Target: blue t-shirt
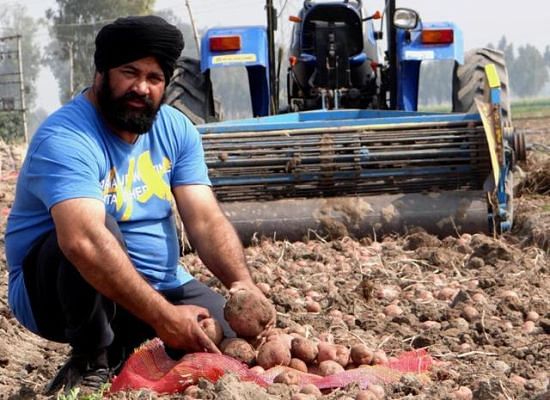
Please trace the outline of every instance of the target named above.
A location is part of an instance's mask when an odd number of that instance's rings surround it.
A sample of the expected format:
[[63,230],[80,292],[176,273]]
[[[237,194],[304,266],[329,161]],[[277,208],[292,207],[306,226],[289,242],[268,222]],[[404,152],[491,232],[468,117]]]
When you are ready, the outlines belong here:
[[22,261],[36,240],[55,227],[49,210],[57,203],[74,198],[91,198],[103,201],[107,212],[116,219],[124,237],[130,257],[138,271],[155,288],[161,290],[175,288],[193,279],[179,264],[179,248],[171,205],[172,201],[171,187],[188,184],[210,185],[199,133],[184,115],[168,105],[161,106],[151,131],[138,137],[135,144],[126,143],[107,128],[95,107],[81,94],[48,118],[37,131],[30,144],[18,179],[15,199],[6,228],[5,243],[9,274],[8,302],[16,318],[31,331],[37,331],[23,279]]

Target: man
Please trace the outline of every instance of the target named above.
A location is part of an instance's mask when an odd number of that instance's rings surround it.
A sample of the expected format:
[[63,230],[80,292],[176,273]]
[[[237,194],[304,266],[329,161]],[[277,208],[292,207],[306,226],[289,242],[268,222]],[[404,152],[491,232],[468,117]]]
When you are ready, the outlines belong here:
[[9,304],[16,318],[31,331],[50,340],[69,343],[72,349],[70,358],[49,386],[50,394],[64,385],[66,392],[73,387],[97,389],[109,378],[109,374],[145,339],[158,335],[173,356],[182,355],[176,350],[220,352],[197,324],[200,319],[212,316],[221,322],[227,337],[234,334],[223,318],[223,298],[195,280],[178,264],[179,248],[171,205],[173,198],[193,244],[205,265],[231,290],[246,288],[257,291],[246,266],[243,249],[233,228],[222,213],[211,190],[199,134],[184,116],[162,102],[165,89],[183,47],[181,32],[157,16],[121,18],[101,29],[96,38],[95,64],[96,70],[92,86],[47,119],[32,138],[17,184],[16,196],[8,222],[5,239],[9,273]]

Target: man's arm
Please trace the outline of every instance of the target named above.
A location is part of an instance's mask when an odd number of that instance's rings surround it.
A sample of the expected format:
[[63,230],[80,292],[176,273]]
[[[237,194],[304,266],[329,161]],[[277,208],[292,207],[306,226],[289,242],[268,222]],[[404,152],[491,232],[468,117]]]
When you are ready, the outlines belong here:
[[121,305],[133,314],[153,327],[161,339],[168,345],[189,350],[220,352],[198,325],[198,318],[210,316],[207,309],[194,306],[175,306],[170,303],[141,277],[118,241],[105,226],[105,211],[103,202],[93,199],[78,198],[64,201],[55,205],[51,210],[56,229],[59,246],[67,258],[79,271],[82,276],[99,292]]
[[205,185],[183,185],[172,188],[178,209],[191,243],[197,251],[199,256],[204,263],[225,286],[230,289],[247,288],[258,290],[253,282],[247,266],[243,248],[234,228],[222,212],[210,187]]

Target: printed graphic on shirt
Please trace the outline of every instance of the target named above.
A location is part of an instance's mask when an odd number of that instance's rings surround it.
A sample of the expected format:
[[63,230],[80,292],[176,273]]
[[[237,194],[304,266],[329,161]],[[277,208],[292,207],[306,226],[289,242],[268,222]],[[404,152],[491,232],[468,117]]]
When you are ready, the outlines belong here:
[[117,212],[122,212],[121,221],[126,221],[131,218],[135,203],[146,203],[153,197],[170,202],[171,198],[171,192],[169,184],[165,181],[164,176],[170,172],[171,166],[170,160],[164,157],[160,163],[156,164],[153,163],[150,152],[146,151],[138,156],[130,159],[126,173],[122,173],[118,171],[114,167],[109,171],[108,176],[101,181],[101,185],[106,206],[115,205]]

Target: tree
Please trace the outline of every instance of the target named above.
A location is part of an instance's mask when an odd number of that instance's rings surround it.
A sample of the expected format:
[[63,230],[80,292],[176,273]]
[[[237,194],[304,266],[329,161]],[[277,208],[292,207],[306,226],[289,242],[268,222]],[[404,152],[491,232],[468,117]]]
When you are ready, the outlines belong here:
[[521,97],[533,96],[539,93],[549,79],[548,71],[543,57],[537,48],[532,45],[528,44],[518,48],[518,55],[508,67],[510,78],[510,85],[514,94]]
[[9,143],[13,142],[21,141],[24,135],[22,127],[23,125],[22,114],[18,112],[0,112],[0,143],[2,140]]
[[[505,36],[502,36],[496,48],[504,53],[505,60],[507,64],[508,65],[512,65],[510,64],[514,62],[515,57],[514,52],[514,46],[512,43],[508,43],[508,42]],[[490,45],[487,47],[491,47],[494,48],[494,47]]]
[[[548,81],[549,77],[547,66],[550,66],[550,47],[547,45],[543,56],[536,47],[529,44],[521,46],[517,49],[517,57],[513,44],[508,42],[505,36],[501,37],[496,49],[503,51],[508,71],[511,91],[514,96],[523,97],[536,96]],[[488,47],[494,47],[489,44]]]
[[93,57],[95,46],[95,36],[102,26],[121,16],[151,14],[155,0],[119,0],[115,2],[111,0],[56,0],[57,5],[55,9],[48,9],[45,16],[50,24],[50,34],[53,39],[47,48],[47,54],[43,62],[50,67],[58,83],[61,102],[64,103],[90,84],[95,68],[93,62]]
[[[164,18],[168,22],[176,26],[182,33],[184,40],[184,48],[181,54],[189,57],[198,58],[198,55],[194,38],[193,32],[190,23],[185,23],[183,19],[176,15],[172,10],[168,9],[163,9],[155,11],[155,15]],[[182,4],[181,10],[185,10]]]
[[549,66],[550,68],[550,47],[548,44],[545,48],[544,56],[544,60],[548,68]]

